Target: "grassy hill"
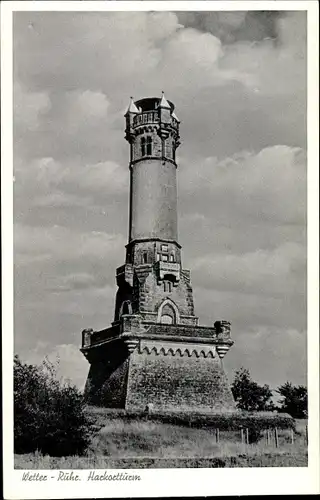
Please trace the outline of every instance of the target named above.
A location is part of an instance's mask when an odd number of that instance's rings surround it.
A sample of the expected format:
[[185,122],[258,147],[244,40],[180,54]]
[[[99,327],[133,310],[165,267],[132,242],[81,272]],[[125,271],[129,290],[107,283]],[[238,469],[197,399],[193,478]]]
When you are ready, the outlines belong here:
[[22,469],[47,469],[82,468],[86,469],[127,468],[203,467],[288,467],[307,466],[307,446],[305,438],[305,429],[306,421],[299,421],[293,436],[294,443],[289,429],[279,430],[279,445],[276,449],[273,438],[267,443],[265,434],[258,443],[247,445],[241,442],[241,435],[239,431],[221,431],[217,443],[215,429],[194,428],[186,426],[160,422],[149,419],[134,418],[129,420],[118,411],[111,415],[110,410],[100,409],[89,409],[95,421],[94,425],[96,430],[86,456],[80,457],[50,457],[39,454],[15,455],[15,467]]

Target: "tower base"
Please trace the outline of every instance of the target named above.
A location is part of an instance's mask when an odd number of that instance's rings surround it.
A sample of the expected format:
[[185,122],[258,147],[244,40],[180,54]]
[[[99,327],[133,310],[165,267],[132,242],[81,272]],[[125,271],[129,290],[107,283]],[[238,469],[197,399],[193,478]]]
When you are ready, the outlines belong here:
[[137,315],[122,316],[123,321],[102,332],[91,332],[90,343],[86,337],[87,345],[82,346],[82,350],[91,365],[85,389],[85,396],[89,404],[113,408],[123,408],[127,410],[144,410],[149,407],[156,411],[168,411],[172,410],[205,412],[212,411],[216,412],[235,411],[235,403],[222,365],[221,352],[225,353],[232,344],[227,332],[217,333],[216,328],[179,325],[167,325],[143,322]]

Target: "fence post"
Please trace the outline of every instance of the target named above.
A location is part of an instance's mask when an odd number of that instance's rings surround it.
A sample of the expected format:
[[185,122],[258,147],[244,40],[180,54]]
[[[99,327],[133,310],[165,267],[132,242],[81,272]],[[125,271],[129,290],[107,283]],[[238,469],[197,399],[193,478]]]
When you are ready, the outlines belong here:
[[294,432],[292,428],[291,429],[291,443],[293,446],[294,442]]
[[219,436],[220,438],[219,433],[219,428],[216,428],[216,443],[219,443]]
[[278,430],[276,426],[275,429],[275,445],[278,449],[279,442],[278,441]]
[[308,425],[306,425],[305,432],[305,436],[306,444],[308,444]]
[[249,430],[250,429],[246,428],[246,444],[249,444]]
[[243,445],[244,441],[244,431],[242,427],[241,429],[241,442]]
[[270,443],[270,430],[268,427],[267,432],[267,445],[271,444]]

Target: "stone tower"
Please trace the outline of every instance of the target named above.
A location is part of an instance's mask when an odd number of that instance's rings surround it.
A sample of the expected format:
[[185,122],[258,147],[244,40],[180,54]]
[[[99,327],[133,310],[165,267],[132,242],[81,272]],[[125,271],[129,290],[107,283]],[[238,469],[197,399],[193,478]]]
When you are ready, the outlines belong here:
[[100,331],[84,330],[82,334],[82,351],[91,365],[85,389],[85,396],[90,403],[103,406],[142,410],[152,403],[154,410],[172,410],[223,411],[234,410],[234,400],[223,369],[222,359],[233,343],[230,337],[230,322],[217,320],[212,327],[199,326],[194,311],[193,295],[189,270],[183,269],[181,261],[181,247],[178,242],[177,223],[176,150],[179,145],[179,121],[174,111],[174,106],[163,94],[161,98],[147,98],[131,103],[125,115],[126,123],[125,136],[130,146],[130,196],[129,239],[126,248],[126,263],[116,270],[118,290],[116,295],[114,320],[110,328]]

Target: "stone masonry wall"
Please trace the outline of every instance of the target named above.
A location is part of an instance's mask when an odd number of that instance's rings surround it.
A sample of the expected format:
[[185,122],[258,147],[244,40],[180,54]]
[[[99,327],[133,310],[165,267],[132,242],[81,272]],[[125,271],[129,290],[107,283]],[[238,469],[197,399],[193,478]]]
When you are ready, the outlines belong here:
[[[149,349],[140,351],[136,350],[130,357],[130,363],[126,409],[145,409],[147,404],[152,403],[155,410],[231,411],[235,409],[233,397],[221,361],[217,355],[213,358],[209,356],[205,358],[202,354],[199,358],[194,354],[190,356],[186,353],[181,357],[180,353],[173,355],[169,352],[166,356],[158,345],[157,353]],[[195,345],[196,350],[201,351],[202,345]],[[182,352],[186,345],[181,345]]]
[[156,314],[161,303],[167,298],[171,299],[175,303],[179,310],[181,322],[188,324],[188,320],[183,320],[183,316],[194,316],[194,310],[193,294],[190,282],[190,275],[186,270],[180,271],[180,280],[176,286],[171,285],[171,292],[167,287],[165,290],[163,282],[158,283],[158,277],[151,264],[144,264],[135,269],[133,280],[133,288],[126,282],[121,283],[116,294],[115,309],[115,320],[119,319],[119,312],[124,301],[130,302],[133,313],[146,312]]
[[110,350],[106,349],[105,352],[101,351],[96,359],[92,360],[84,393],[86,399],[88,403],[95,405],[108,407],[121,408],[125,408],[129,363],[129,359],[126,347],[121,343],[115,343],[110,345]]
[[[132,248],[129,262],[136,266],[143,264],[154,264],[158,260],[157,255],[162,256],[163,254],[167,255],[169,262],[169,256],[173,258],[173,262],[181,263],[181,251],[175,243],[171,242],[167,242],[165,243],[160,241],[150,240],[151,241],[146,241],[135,243],[133,248]],[[162,249],[165,245],[168,249],[165,253]],[[146,262],[144,259],[144,254],[146,257]]]
[[157,312],[159,307],[164,299],[169,298],[177,305],[180,315],[187,315],[189,316],[194,315],[194,310],[192,288],[187,278],[181,273],[180,276],[180,281],[177,286],[172,286],[172,292],[164,291],[163,283],[158,284],[156,275],[152,272],[147,277],[143,285],[141,285],[139,297],[139,310],[143,312],[144,311]]

